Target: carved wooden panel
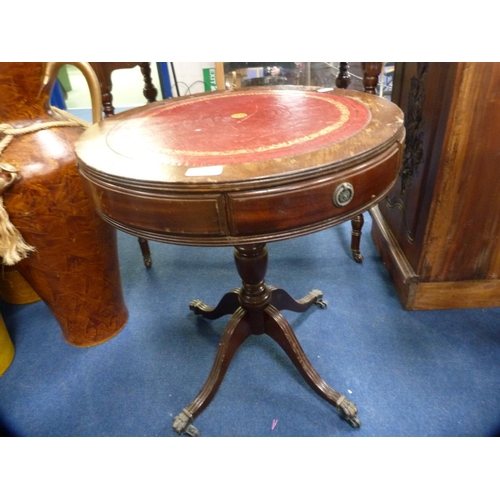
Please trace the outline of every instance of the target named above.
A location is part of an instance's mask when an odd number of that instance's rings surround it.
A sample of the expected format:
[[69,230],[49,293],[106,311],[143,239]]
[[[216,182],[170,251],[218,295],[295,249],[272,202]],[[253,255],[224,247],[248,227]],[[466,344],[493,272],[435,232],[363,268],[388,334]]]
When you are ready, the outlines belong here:
[[500,98],[500,63],[402,63],[396,65],[393,99],[405,112],[407,135],[403,167],[399,180],[375,213],[375,222],[372,233],[397,287],[405,307],[412,309],[500,306],[500,248],[498,232],[500,225],[500,198],[498,194],[498,159],[500,155]]

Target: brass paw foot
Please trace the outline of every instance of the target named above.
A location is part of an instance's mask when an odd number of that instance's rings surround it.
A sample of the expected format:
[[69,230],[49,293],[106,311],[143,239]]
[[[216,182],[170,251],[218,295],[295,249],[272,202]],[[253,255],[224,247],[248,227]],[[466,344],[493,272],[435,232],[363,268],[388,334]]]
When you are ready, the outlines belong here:
[[189,309],[195,313],[193,314],[195,314],[199,315],[203,313],[203,309],[207,307],[204,303],[197,299],[193,299],[189,304]]
[[314,303],[320,307],[320,308],[324,309],[328,308],[327,307],[328,302],[323,299],[323,293],[319,290],[314,290],[310,293],[312,294],[316,294],[317,295],[316,299]]
[[358,251],[352,250],[352,254],[354,261],[358,263],[362,263],[364,259],[363,255]]
[[181,413],[174,418],[173,427],[176,432],[180,434],[186,434],[193,437],[197,437],[200,436],[199,430],[193,425],[193,418],[191,414],[184,408]]
[[341,396],[337,402],[336,409],[342,416],[352,427],[357,428],[361,427],[361,422],[357,415],[358,410],[354,403],[349,400],[344,396]]

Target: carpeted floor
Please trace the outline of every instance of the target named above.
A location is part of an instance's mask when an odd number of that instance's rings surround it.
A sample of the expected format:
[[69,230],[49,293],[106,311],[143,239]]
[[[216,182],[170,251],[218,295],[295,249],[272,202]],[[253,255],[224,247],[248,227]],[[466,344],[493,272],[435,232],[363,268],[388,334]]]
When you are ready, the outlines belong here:
[[[498,436],[500,432],[500,314],[499,308],[416,312],[404,311],[369,233],[371,222],[368,215],[362,240],[364,264],[356,264],[349,255],[350,223],[304,237],[269,244],[270,261],[267,282],[284,288],[298,299],[314,288],[321,288],[328,303],[327,309],[313,308],[302,314],[285,312],[305,351],[322,377],[335,389],[345,394],[358,405],[361,429],[352,428],[304,382],[283,351],[267,336],[251,337],[239,350],[213,402],[194,422],[203,436],[321,436],[325,437],[398,436]],[[210,322],[192,314],[187,304],[196,297],[214,306],[225,291],[241,285],[233,263],[232,248],[202,248],[150,243],[153,255],[153,268],[144,268],[137,239],[119,232],[119,249],[124,292],[131,318],[121,334],[101,346],[81,349],[66,344],[52,315],[43,303],[18,306],[1,303],[0,308],[16,349],[16,358],[0,381],[0,421],[5,436],[168,436],[180,439],[172,428],[172,419],[193,400],[208,376],[227,317]]]

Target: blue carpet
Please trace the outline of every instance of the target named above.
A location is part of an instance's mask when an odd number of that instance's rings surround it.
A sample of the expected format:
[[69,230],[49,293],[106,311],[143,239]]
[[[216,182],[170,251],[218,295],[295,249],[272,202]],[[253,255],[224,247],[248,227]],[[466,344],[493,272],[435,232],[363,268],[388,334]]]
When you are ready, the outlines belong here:
[[[327,309],[313,308],[302,314],[284,311],[307,355],[321,376],[334,388],[356,403],[362,423],[360,430],[350,427],[333,409],[310,389],[281,349],[267,336],[251,337],[238,351],[214,400],[195,422],[203,436],[325,436],[335,437],[388,436],[498,436],[500,429],[500,308],[439,311],[404,312],[369,232],[372,220],[367,215],[362,242],[364,264],[355,264],[350,255],[350,223],[307,236],[269,244],[268,283],[282,287],[298,299],[314,288],[321,288],[328,303]],[[119,232],[119,249],[124,293],[131,317],[126,327],[117,337],[100,346],[82,349],[66,344],[52,315],[43,303],[24,305],[1,304],[1,311],[16,348],[16,358],[0,381],[0,420],[6,434],[17,436],[178,436],[172,428],[172,419],[193,400],[208,376],[227,317],[210,322],[193,314],[187,305],[195,297],[214,306],[225,292],[241,284],[233,263],[232,248],[187,247],[150,242],[154,267],[145,269],[136,237]]]

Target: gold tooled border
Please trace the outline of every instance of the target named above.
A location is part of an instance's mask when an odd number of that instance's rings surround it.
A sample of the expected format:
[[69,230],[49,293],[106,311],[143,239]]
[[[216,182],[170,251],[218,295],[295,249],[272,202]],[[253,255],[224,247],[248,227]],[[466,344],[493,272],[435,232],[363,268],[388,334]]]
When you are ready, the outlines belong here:
[[[286,148],[298,144],[308,142],[317,138],[328,134],[342,127],[348,120],[350,116],[350,112],[346,106],[336,100],[329,98],[325,95],[302,93],[305,97],[321,100],[336,107],[340,113],[340,118],[336,123],[328,126],[314,133],[295,139],[266,146],[261,146],[250,149],[240,149],[221,152],[211,151],[195,151],[165,148],[161,148],[158,152],[169,155],[198,157],[207,156],[235,156],[244,154],[261,153],[268,151]],[[213,95],[209,95],[205,97],[198,97],[194,100],[190,99],[162,107],[156,111],[148,114],[148,118],[164,112],[167,110],[174,109],[203,101],[228,98],[238,96],[261,95],[264,93],[270,94],[271,92],[249,92],[239,93],[233,92],[225,94]],[[277,94],[273,91],[273,95]]]

